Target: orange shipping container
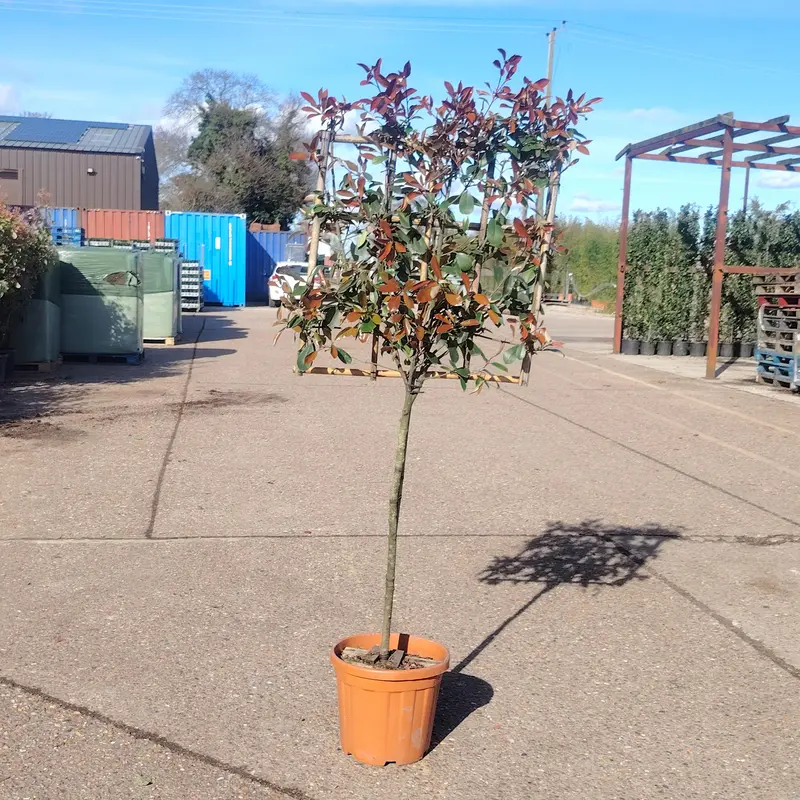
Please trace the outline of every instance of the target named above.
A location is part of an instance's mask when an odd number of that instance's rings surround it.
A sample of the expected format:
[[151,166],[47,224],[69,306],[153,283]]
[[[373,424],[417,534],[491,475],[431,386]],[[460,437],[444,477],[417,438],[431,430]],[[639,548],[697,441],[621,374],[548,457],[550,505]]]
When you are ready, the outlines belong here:
[[143,240],[153,241],[164,238],[164,213],[157,211],[144,211],[110,210],[105,209],[93,210],[82,209],[81,213],[81,226],[84,230],[85,237],[94,239]]

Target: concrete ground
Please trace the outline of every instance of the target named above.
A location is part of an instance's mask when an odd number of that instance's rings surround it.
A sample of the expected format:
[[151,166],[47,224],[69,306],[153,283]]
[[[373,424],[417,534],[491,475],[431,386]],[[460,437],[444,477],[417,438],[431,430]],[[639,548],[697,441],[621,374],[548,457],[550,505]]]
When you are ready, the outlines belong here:
[[551,308],[547,322],[566,354],[536,356],[530,386],[465,395],[453,382],[431,382],[415,407],[399,556],[396,628],[435,638],[451,648],[453,671],[444,677],[432,751],[416,765],[378,769],[359,765],[338,751],[335,689],[327,651],[341,637],[379,625],[387,486],[402,388],[396,381],[292,375],[293,351],[288,337],[272,347],[274,310],[251,308],[233,312],[210,311],[187,320],[185,345],[151,350],[143,367],[69,365],[47,379],[20,381],[0,399],[0,623],[0,798],[12,800],[296,798],[382,797],[798,800],[800,793],[800,511],[797,398],[741,390],[740,382],[707,383],[679,371],[610,356],[608,318]]

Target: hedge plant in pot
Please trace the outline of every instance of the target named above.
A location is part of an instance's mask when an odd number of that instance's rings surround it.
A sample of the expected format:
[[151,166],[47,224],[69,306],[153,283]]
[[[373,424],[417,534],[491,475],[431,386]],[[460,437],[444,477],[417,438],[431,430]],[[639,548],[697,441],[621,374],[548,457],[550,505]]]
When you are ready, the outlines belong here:
[[13,367],[13,352],[10,348],[10,336],[33,292],[42,273],[55,256],[49,231],[43,227],[34,213],[22,215],[0,203],[0,382],[9,376]]
[[[500,53],[495,77],[484,89],[446,83],[443,100],[421,95],[409,85],[410,65],[384,74],[381,62],[363,67],[367,98],[354,103],[336,99],[323,89],[315,97],[304,93],[307,114],[322,124],[303,156],[327,166],[325,192],[310,213],[343,243],[340,278],[298,286],[286,302],[278,325],[297,334],[297,370],[307,372],[321,352],[347,365],[353,358],[344,347],[361,335],[372,336],[383,356],[392,360],[403,395],[389,500],[385,591],[380,632],[349,637],[335,645],[330,656],[337,676],[342,750],[369,764],[408,763],[420,759],[429,745],[439,684],[449,658],[447,649],[437,642],[392,632],[398,528],[412,412],[431,370],[451,373],[466,389],[472,377],[479,392],[491,377],[553,345],[532,309],[542,258],[547,257],[552,239],[550,227],[533,213],[537,193],[552,173],[574,164],[576,152],[589,152],[574,126],[596,101],[570,94],[546,107],[543,94],[547,81],[515,80],[520,57]],[[342,159],[321,145],[335,136],[356,111],[360,141],[351,159]]]

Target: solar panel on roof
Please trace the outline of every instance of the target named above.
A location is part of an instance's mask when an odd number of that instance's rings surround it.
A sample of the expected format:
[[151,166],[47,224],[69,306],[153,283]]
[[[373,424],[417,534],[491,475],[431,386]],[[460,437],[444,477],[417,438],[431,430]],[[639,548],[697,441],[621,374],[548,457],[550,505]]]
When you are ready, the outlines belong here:
[[116,130],[128,130],[128,124],[112,123],[90,123],[85,121],[59,120],[44,118],[7,118],[0,117],[0,122],[15,122],[17,126],[4,137],[5,141],[33,142],[55,144],[77,144],[89,127],[101,127]]
[[3,139],[6,133],[7,133],[13,129],[17,123],[13,122],[0,122],[0,139]]
[[100,128],[90,127],[86,131],[80,140],[81,145],[97,147],[106,147],[111,144],[115,137],[119,135],[117,129]]

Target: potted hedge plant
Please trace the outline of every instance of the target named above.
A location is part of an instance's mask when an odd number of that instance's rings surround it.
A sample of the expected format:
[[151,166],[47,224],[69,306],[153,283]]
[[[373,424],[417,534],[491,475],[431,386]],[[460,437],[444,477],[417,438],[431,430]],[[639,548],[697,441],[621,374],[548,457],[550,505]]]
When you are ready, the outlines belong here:
[[40,224],[35,213],[22,215],[9,209],[6,205],[0,203],[0,382],[11,376],[14,362],[13,352],[10,348],[11,332],[20,319],[25,306],[30,299],[41,275],[54,256],[50,232]]
[[[421,758],[429,745],[439,684],[449,662],[448,650],[438,642],[392,632],[398,527],[412,411],[431,371],[440,371],[480,391],[490,379],[552,344],[532,307],[542,259],[550,255],[550,228],[533,212],[537,193],[553,172],[575,164],[575,154],[589,152],[574,126],[596,101],[568,94],[547,106],[543,93],[547,81],[514,80],[521,57],[500,51],[495,78],[482,89],[446,82],[443,99],[436,101],[409,86],[410,64],[395,72],[384,72],[380,60],[373,66],[362,65],[367,97],[354,103],[334,98],[323,88],[315,97],[305,93],[307,115],[322,125],[302,156],[326,165],[326,192],[310,210],[326,232],[342,241],[341,272],[337,281],[308,279],[287,301],[277,325],[294,332],[298,342],[297,371],[308,372],[321,352],[346,365],[352,358],[345,345],[364,335],[374,338],[382,355],[392,360],[403,396],[389,501],[385,595],[379,632],[348,637],[334,646],[331,655],[338,685],[342,750],[367,764],[409,763]],[[329,155],[326,144],[356,112],[361,142],[351,160]]]

